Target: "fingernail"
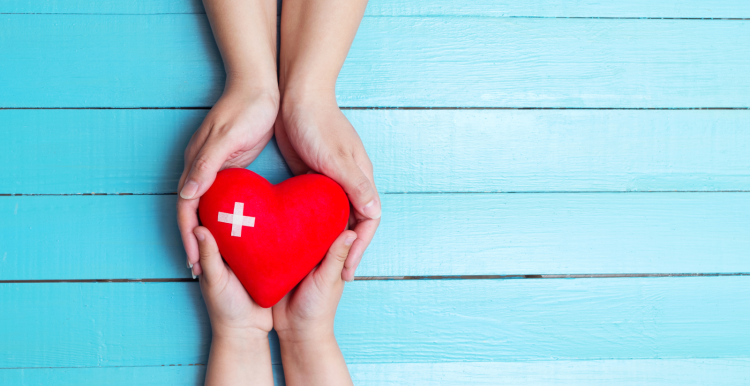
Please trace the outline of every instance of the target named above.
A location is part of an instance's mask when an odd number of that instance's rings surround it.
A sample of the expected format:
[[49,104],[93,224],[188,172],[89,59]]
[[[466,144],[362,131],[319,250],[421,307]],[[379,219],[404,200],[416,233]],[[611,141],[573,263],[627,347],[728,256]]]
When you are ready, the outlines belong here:
[[184,199],[192,199],[195,195],[196,194],[199,187],[198,183],[192,180],[189,180],[183,187],[183,188],[180,193],[180,196]]
[[192,279],[196,279],[198,277],[194,274],[192,274]]
[[194,233],[196,237],[199,241],[204,241],[205,239],[205,235],[200,232],[194,232]]
[[197,275],[195,274],[193,269],[191,264],[191,274],[193,279],[196,279]]
[[362,208],[362,213],[372,219],[377,219],[381,217],[381,210],[377,205],[377,204],[376,200],[372,200]]
[[346,237],[344,244],[347,246],[353,245],[352,244],[356,238],[357,237],[349,237],[347,239]]
[[192,271],[193,265],[193,264],[189,262],[188,261],[188,266]]
[[192,267],[192,265],[189,260],[190,259],[186,260],[186,263],[187,267],[191,269]]

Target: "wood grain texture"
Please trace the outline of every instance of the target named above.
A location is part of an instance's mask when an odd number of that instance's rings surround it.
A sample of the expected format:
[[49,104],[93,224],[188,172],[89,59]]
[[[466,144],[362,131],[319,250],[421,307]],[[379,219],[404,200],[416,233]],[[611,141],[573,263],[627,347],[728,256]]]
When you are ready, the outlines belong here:
[[[375,167],[377,188],[382,192],[593,191],[693,191],[750,190],[750,132],[747,128],[750,110],[713,111],[581,110],[344,110],[345,114],[359,132]],[[207,110],[0,110],[0,125],[8,129],[0,145],[0,193],[47,194],[98,193],[174,193],[183,167],[183,150],[206,114]],[[276,184],[291,175],[273,141],[250,168]]]
[[750,381],[750,360],[746,358],[738,359],[668,359],[646,360],[550,361],[518,362],[496,362],[410,363],[374,364],[352,364],[349,368],[356,385],[407,385],[422,386],[433,385],[448,386],[479,385],[540,385],[569,386],[604,385],[623,386],[627,385],[662,386],[747,385]]
[[467,16],[512,17],[563,17],[658,18],[741,18],[750,16],[750,4],[741,0],[724,0],[707,2],[696,0],[685,1],[669,0],[656,2],[644,0],[618,1],[610,0],[540,0],[523,1],[501,0],[482,0],[467,2],[461,2],[450,0],[421,0],[404,2],[397,0],[369,0],[366,15],[375,16]]
[[[641,359],[746,358],[750,335],[750,277],[585,279],[384,281],[355,282],[348,284],[336,317],[336,335],[347,363],[481,362],[568,359]],[[0,337],[0,368],[181,365],[205,363],[208,352],[210,328],[197,283],[59,283],[51,284],[0,284],[0,303],[2,307]]]
[[201,0],[130,0],[126,1],[118,0],[99,0],[95,1],[81,0],[3,0],[0,4],[0,13],[22,13],[45,14],[171,14],[178,13],[199,14],[206,13]]
[[[556,194],[483,194],[383,195],[383,221],[357,272],[358,276],[489,275],[750,272],[747,252],[750,248],[750,193],[560,193]],[[23,196],[0,198],[0,280],[189,278],[184,252],[176,225],[175,196]]]
[[[192,134],[197,130],[208,110],[0,110],[0,121],[8,130],[4,141],[0,142],[0,173],[10,178],[0,181],[0,193],[65,194],[92,193],[175,193],[184,165],[183,154]],[[273,140],[249,168],[265,177],[274,184],[292,176]]]
[[738,74],[750,72],[750,51],[745,49],[750,37],[750,22],[737,21],[553,19],[505,19],[470,17],[442,18],[400,18],[378,17],[364,20],[339,78],[337,91],[339,103],[344,106],[426,106],[575,107],[750,107],[750,80]]
[[[505,107],[735,107],[750,108],[750,78],[742,76],[750,71],[750,52],[745,47],[750,38],[750,21],[702,20],[511,19],[476,17],[365,17],[338,81],[337,98],[342,106]],[[1,15],[0,60],[8,65],[0,75],[0,107],[138,107],[211,106],[223,88],[224,72],[205,15],[175,15]]]
[[[608,0],[538,0],[530,1],[480,0],[469,2],[458,2],[450,0],[415,0],[407,2],[395,0],[370,0],[368,4],[366,15],[373,16],[446,16],[539,17],[629,17],[678,18],[735,18],[750,17],[750,5],[744,0],[714,0],[709,3],[697,0],[684,1],[676,0],[659,1],[633,0],[625,2]],[[44,13],[145,14],[174,13],[204,13],[201,0],[147,0],[131,1],[101,0],[94,2],[83,0],[4,0],[0,5],[0,13]]]
[[[634,385],[655,386],[703,386],[709,384],[730,386],[747,384],[750,380],[750,360],[746,358],[724,358],[720,359],[675,359],[568,361],[494,362],[402,363],[350,364],[349,369],[355,385],[405,385],[424,386],[433,385],[448,386],[514,384],[539,384],[560,386],[599,385],[605,384],[616,386]],[[78,386],[84,379],[92,383],[114,386],[130,386],[134,384],[189,386],[203,385],[205,366],[155,366],[149,367],[48,368],[0,369],[0,382],[10,385],[37,386]],[[284,385],[281,366],[274,364],[274,373],[277,386]]]

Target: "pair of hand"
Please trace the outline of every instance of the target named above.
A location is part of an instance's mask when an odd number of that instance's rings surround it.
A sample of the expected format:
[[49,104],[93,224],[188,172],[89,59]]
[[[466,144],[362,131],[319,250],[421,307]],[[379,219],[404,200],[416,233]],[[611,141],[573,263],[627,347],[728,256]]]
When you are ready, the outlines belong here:
[[326,175],[340,184],[347,194],[352,205],[349,226],[358,236],[351,248],[340,276],[347,281],[353,280],[355,271],[380,222],[381,204],[374,182],[372,165],[357,133],[335,103],[335,98],[325,98],[315,95],[286,99],[280,109],[278,90],[261,90],[228,83],[225,92],[206,117],[203,123],[193,136],[185,152],[185,167],[179,183],[178,222],[190,267],[195,277],[203,272],[199,256],[198,242],[193,232],[198,225],[197,210],[200,198],[210,187],[219,171],[231,167],[247,167],[261,152],[275,132],[279,147],[293,173],[297,175],[313,171]]
[[214,335],[223,337],[246,336],[254,334],[267,335],[274,327],[282,340],[288,339],[294,341],[309,339],[333,338],[333,324],[337,306],[343,292],[344,284],[341,274],[350,249],[357,237],[356,233],[350,230],[345,231],[334,241],[327,254],[319,265],[303,279],[301,283],[271,308],[262,308],[253,301],[231,269],[226,264],[221,257],[215,240],[207,228],[198,226],[194,232],[199,245],[200,262],[203,270],[200,281],[200,285],[209,314]]

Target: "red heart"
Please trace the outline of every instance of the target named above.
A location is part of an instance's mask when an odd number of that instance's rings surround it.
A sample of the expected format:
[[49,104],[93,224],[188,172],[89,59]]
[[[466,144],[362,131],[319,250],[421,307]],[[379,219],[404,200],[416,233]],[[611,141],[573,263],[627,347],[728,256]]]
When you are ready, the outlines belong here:
[[220,171],[212,186],[200,199],[199,216],[203,225],[209,229],[216,240],[221,254],[253,299],[262,307],[271,307],[300,282],[323,258],[333,242],[345,228],[349,217],[349,202],[343,189],[330,178],[317,174],[307,174],[291,178],[274,186],[256,173],[245,169],[233,168]]

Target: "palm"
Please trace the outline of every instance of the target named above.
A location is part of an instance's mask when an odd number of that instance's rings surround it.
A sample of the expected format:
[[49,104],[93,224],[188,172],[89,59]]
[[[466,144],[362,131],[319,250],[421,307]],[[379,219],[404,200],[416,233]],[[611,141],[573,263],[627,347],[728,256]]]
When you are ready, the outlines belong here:
[[272,312],[270,308],[262,308],[253,300],[244,288],[239,280],[229,267],[225,265],[226,269],[217,283],[211,288],[207,288],[201,280],[202,292],[213,291],[209,296],[205,296],[207,304],[210,313],[217,316],[216,320],[220,320],[221,326],[213,326],[222,328],[239,329],[257,328],[269,332],[273,326]]

